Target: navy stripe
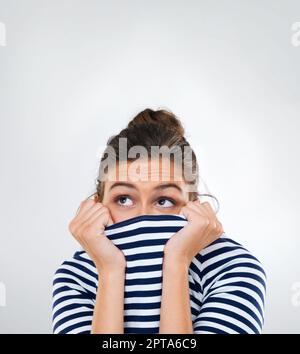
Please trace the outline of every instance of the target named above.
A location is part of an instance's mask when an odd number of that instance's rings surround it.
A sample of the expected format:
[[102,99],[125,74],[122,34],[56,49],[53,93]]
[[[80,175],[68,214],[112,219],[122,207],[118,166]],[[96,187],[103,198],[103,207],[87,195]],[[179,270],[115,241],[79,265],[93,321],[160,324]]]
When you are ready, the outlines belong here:
[[[82,321],[84,322],[80,322],[67,327],[68,328],[63,329],[60,333],[62,334],[66,334],[75,329],[82,327],[89,326],[91,327],[92,321]],[[78,332],[78,334],[80,333],[82,332]]]
[[124,309],[128,309],[126,310],[133,309],[155,309],[160,308],[160,302],[152,303],[154,302],[150,303],[143,302],[141,303],[137,303],[129,304],[131,303],[124,304]]
[[159,321],[160,319],[160,315],[144,316],[135,316],[125,315],[124,317],[124,321],[127,322],[150,322]]
[[219,329],[219,328],[207,326],[200,326],[202,325],[194,327],[194,330],[196,333],[202,331],[209,332],[213,334],[228,334],[228,333]]
[[124,333],[127,334],[157,334],[159,332],[159,328],[157,327],[152,328],[134,327],[127,327],[124,329]]
[[162,269],[162,264],[155,264],[153,265],[138,266],[128,267],[126,268],[126,272],[127,274],[131,273],[148,272],[161,271]]
[[261,267],[262,266],[257,265],[253,263],[247,262],[243,262],[239,263],[233,264],[232,265],[224,267],[216,273],[211,277],[207,279],[204,283],[204,287],[206,288],[210,287],[209,286],[214,280],[219,278],[222,274],[226,274],[226,272],[228,272],[233,269],[241,267],[248,268],[248,271],[250,267],[251,268],[260,271],[263,275],[264,273]]
[[[92,281],[82,276],[77,273],[74,273],[74,272],[64,268],[61,268],[57,270],[56,274],[61,274],[63,275],[68,274],[74,276],[81,281],[86,284],[92,287],[95,287],[95,283]],[[96,278],[95,279],[96,281]]]
[[[111,240],[125,239],[126,238],[131,236],[135,236],[144,234],[148,234],[155,233],[155,232],[157,228],[153,227],[139,227],[139,228],[131,230],[120,232],[117,234],[111,235],[113,234],[107,234],[107,237]],[[168,233],[172,232],[175,233],[178,231],[183,227],[179,226],[167,226],[165,227],[160,227],[160,233]]]
[[139,215],[123,221],[110,225],[105,227],[105,230],[110,230],[130,225],[134,223],[137,223],[141,221],[169,221],[169,220],[174,221],[178,220],[181,221],[185,219],[182,215],[182,217],[174,215]]
[[249,254],[241,254],[243,255],[238,255],[226,258],[226,257],[223,259],[217,262],[213,262],[213,263],[205,267],[202,271],[202,275],[203,277],[211,271],[229,263],[234,260],[238,260],[241,259],[244,263],[244,259],[243,258],[253,259],[253,257]]
[[233,318],[243,323],[253,330],[256,333],[258,333],[258,331],[256,327],[248,320],[242,316],[232,311],[226,309],[218,308],[220,307],[215,307],[211,306],[213,307],[206,307],[203,311],[204,315],[207,312],[212,312],[221,314],[231,318]]
[[148,284],[152,284],[161,283],[162,281],[162,277],[155,277],[151,278],[144,278],[130,279],[126,279],[125,281],[125,285],[135,285]]
[[60,320],[56,322],[56,323],[53,328],[55,332],[59,326],[64,323],[66,322],[64,321],[69,321],[78,318],[88,316],[93,316],[93,311],[91,310],[89,311],[84,311],[80,312],[67,316]]
[[135,248],[142,247],[148,247],[160,245],[166,245],[164,244],[168,241],[167,237],[166,239],[152,239],[137,241],[133,242],[129,242],[125,244],[118,244],[117,247],[122,250]]
[[162,258],[163,256],[163,251],[159,251],[157,252],[139,253],[138,254],[128,255],[126,256],[126,260],[129,261],[143,260],[148,259]]
[[160,296],[162,293],[161,289],[159,290],[153,290],[133,291],[126,291],[124,292],[125,296],[125,298],[132,297],[141,297],[141,298],[145,297],[156,296]]
[[244,311],[249,314],[252,318],[254,318],[259,326],[260,327],[262,328],[263,324],[256,314],[248,307],[245,305],[244,305],[241,303],[234,300],[225,298],[221,298],[213,296],[213,297],[208,298],[205,303],[220,303],[230,305],[234,308],[238,308]]
[[212,326],[214,322],[222,325],[226,327],[235,331],[240,334],[248,334],[245,330],[240,327],[236,325],[231,322],[230,322],[213,317],[200,317],[200,319],[199,320],[212,322]]
[[[74,303],[76,304],[72,304],[66,305],[63,307],[57,310],[54,311],[52,317],[53,320],[58,316],[63,313],[70,310],[77,309],[75,308],[79,309],[80,314],[82,312],[82,308],[83,306],[92,310],[94,310],[94,305],[88,304],[85,303],[84,305],[79,303]],[[65,318],[64,322],[67,322],[66,317]]]

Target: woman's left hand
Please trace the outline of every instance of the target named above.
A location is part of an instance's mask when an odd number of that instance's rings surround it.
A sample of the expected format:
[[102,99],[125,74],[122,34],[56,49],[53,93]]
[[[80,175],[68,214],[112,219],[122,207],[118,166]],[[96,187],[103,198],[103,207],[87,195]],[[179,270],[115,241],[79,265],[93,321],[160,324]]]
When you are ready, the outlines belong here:
[[188,220],[187,224],[170,238],[165,245],[164,250],[164,257],[173,261],[183,262],[187,266],[189,266],[193,259],[200,251],[220,237],[224,232],[222,225],[217,218],[212,208],[208,202],[200,203],[199,199],[188,202],[185,206],[181,208],[180,215],[182,215]]

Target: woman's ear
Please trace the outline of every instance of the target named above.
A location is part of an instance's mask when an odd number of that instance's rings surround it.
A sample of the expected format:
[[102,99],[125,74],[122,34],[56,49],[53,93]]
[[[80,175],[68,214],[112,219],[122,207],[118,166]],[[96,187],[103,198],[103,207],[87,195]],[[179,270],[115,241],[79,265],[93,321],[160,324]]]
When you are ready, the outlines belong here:
[[97,193],[95,193],[94,196],[94,200],[95,202],[99,202],[99,197]]

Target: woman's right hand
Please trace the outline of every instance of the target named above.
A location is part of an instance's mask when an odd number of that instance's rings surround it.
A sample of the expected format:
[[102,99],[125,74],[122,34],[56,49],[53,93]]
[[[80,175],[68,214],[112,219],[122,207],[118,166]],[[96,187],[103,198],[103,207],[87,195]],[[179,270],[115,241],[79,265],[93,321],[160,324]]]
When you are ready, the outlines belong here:
[[109,272],[117,270],[124,270],[126,266],[126,262],[124,254],[118,247],[114,245],[112,241],[108,239],[104,232],[105,227],[113,224],[109,209],[102,204],[94,199],[88,199],[81,202],[79,211],[69,224],[69,230],[74,237],[81,245],[88,254],[95,264],[98,271],[107,271]]

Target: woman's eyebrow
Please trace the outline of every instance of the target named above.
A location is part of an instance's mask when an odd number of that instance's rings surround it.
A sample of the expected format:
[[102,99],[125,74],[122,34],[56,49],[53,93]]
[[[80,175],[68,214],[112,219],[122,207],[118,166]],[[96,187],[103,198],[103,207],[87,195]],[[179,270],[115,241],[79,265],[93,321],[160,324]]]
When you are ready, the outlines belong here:
[[182,193],[183,192],[182,190],[177,184],[173,183],[164,183],[166,184],[161,184],[155,187],[154,190],[161,190],[169,188],[175,188]]
[[109,190],[113,189],[113,188],[118,186],[122,186],[130,188],[137,189],[133,184],[125,182],[116,182],[111,185]]
[[[173,183],[164,183],[166,184],[161,184],[155,187],[154,186],[154,190],[161,190],[169,188],[175,188],[180,192],[182,193],[183,191],[182,190],[177,184]],[[118,186],[122,186],[134,189],[137,189],[135,185],[127,182],[116,182],[111,185],[109,190],[113,189],[113,188]]]

